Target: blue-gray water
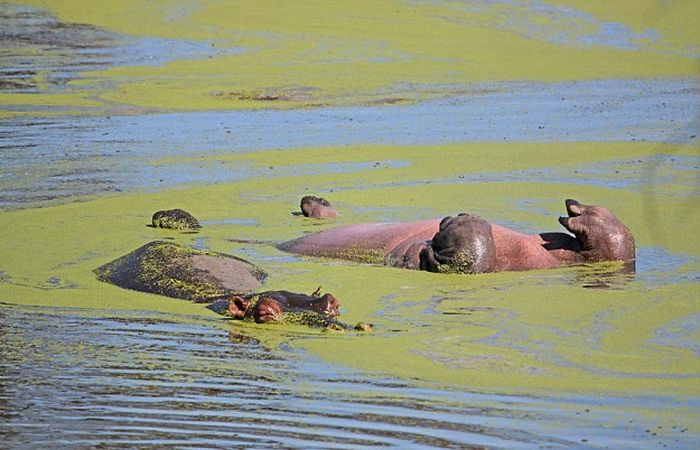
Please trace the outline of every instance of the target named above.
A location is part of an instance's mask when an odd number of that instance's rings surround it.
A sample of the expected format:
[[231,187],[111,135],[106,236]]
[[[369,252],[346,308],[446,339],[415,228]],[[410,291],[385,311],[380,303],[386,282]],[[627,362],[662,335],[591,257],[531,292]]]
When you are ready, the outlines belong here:
[[[18,307],[0,303],[0,440],[3,448],[290,448],[507,448],[694,448],[696,436],[674,421],[671,412],[679,408],[698,409],[697,398],[679,406],[677,399],[642,397],[627,398],[603,397],[541,398],[495,395],[450,390],[341,369],[315,361],[295,351],[292,344],[268,350],[256,342],[203,324],[173,322],[155,313],[127,319],[106,311],[99,317],[85,310]],[[650,420],[643,410],[653,408],[656,416],[671,418],[661,424]]]
[[[606,397],[534,398],[470,392],[353,371],[325,364],[294,348],[294,340],[271,350],[244,336],[233,336],[195,316],[180,324],[163,315],[145,312],[126,318],[120,312],[22,307],[0,303],[0,448],[383,448],[699,448],[698,435],[673,420],[684,411],[698,411],[698,398]],[[26,208],[122,190],[167,188],[178,184],[223,182],[268,175],[267,170],[219,159],[196,161],[202,156],[222,156],[262,150],[313,146],[402,145],[432,145],[466,142],[636,142],[697,144],[700,112],[697,80],[674,80],[606,80],[556,83],[489,83],[467,86],[434,86],[438,99],[422,103],[294,110],[224,111],[110,116],[102,110],[91,111],[91,116],[60,116],[61,108],[32,105],[2,107],[13,112],[40,114],[0,120],[0,209]],[[37,72],[47,73],[45,89],[58,93],[85,73],[107,66],[164,64],[173,59],[207,57],[213,53],[246,51],[239,48],[216,49],[215,42],[132,38],[77,24],[60,24],[45,11],[2,3],[0,22],[0,90],[30,94],[43,89],[34,82]],[[648,180],[674,184],[673,195],[697,196],[698,157],[665,154],[637,160],[620,160],[576,168],[558,167],[487,174],[432,182],[461,183],[539,179],[638,190],[648,188]],[[572,10],[539,2],[502,2],[517,19],[500,24],[502,31],[569,45],[606,45],[630,50],[655,37],[608,23],[592,35],[570,26],[564,35],[551,35],[546,27],[525,21],[537,9],[543,17],[584,25],[594,19]],[[651,285],[699,279],[695,273],[681,273],[678,280],[667,276],[689,260],[659,248],[640,248],[637,276]],[[683,338],[697,328],[691,317],[658,332],[653,342],[669,342],[697,350],[696,343]],[[306,174],[376,170],[372,163],[303,165]],[[299,167],[272,170],[275,177],[296,172]],[[484,2],[452,3],[453,8],[479,7]],[[407,162],[389,159],[380,165],[398,167]],[[539,209],[537,203],[514,207]],[[173,156],[190,159],[162,161]],[[397,88],[410,93],[411,85]]]
[[[353,146],[369,144],[404,145],[433,145],[464,142],[579,142],[647,141],[651,142],[697,144],[700,131],[700,110],[697,84],[692,80],[606,80],[562,83],[501,83],[474,87],[473,93],[459,97],[406,105],[374,106],[291,110],[225,111],[89,117],[20,118],[0,120],[0,208],[14,208],[34,202],[63,200],[78,196],[133,189],[156,189],[181,184],[222,182],[262,176],[269,172],[237,162],[211,160],[159,161],[164,158],[197,158],[201,156],[223,156],[260,150],[323,146]],[[304,173],[372,170],[367,164],[330,165],[304,164]],[[585,168],[582,173],[554,175],[576,181],[599,180],[601,171],[611,171],[608,166]],[[529,178],[531,173],[493,174],[501,178]],[[698,157],[681,161],[697,168]],[[385,165],[402,165],[403,161],[388,161]],[[283,169],[294,174],[300,168]],[[624,177],[620,183],[635,183]],[[274,176],[285,176],[278,168]]]

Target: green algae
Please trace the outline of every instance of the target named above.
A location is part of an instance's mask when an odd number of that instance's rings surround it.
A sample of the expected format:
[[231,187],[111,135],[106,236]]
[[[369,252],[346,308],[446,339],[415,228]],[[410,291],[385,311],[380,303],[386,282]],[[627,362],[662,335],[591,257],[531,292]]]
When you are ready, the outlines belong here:
[[384,264],[386,259],[384,252],[381,250],[364,248],[361,244],[357,244],[340,253],[323,255],[323,257],[334,257],[365,264]]
[[[697,342],[697,332],[678,325],[696,314],[697,283],[691,281],[699,267],[700,243],[698,235],[680,230],[699,220],[695,200],[679,188],[674,197],[672,181],[662,193],[656,189],[622,190],[593,185],[552,183],[546,181],[463,183],[457,175],[500,171],[509,164],[517,171],[542,166],[541,154],[548,154],[547,165],[574,169],[595,160],[646,157],[657,152],[693,155],[694,148],[637,143],[579,144],[476,144],[432,147],[362,147],[348,151],[318,150],[319,159],[332,162],[401,158],[409,165],[372,171],[278,177],[207,186],[193,186],[152,193],[130,193],[87,199],[83,202],[43,208],[0,212],[0,254],[0,296],[5,302],[46,307],[79,307],[97,314],[117,310],[130,317],[154,310],[180,321],[200,320],[225,329],[232,327],[272,347],[285,342],[331,362],[372,372],[493,392],[536,393],[588,393],[697,395],[700,391],[697,360],[692,349]],[[290,256],[277,249],[275,243],[334,226],[360,221],[413,220],[471,211],[489,220],[541,231],[560,229],[556,217],[564,213],[563,199],[569,197],[609,207],[632,229],[639,248],[657,247],[692,259],[676,267],[659,271],[656,283],[639,276],[618,276],[616,265],[600,265],[531,272],[472,275],[434,274],[317,258]],[[308,292],[320,284],[341,301],[343,322],[374,322],[376,330],[359,338],[355,333],[323,335],[293,324],[271,327],[226,321],[200,305],[118,288],[97,281],[92,270],[149,241],[164,239],[188,247],[206,245],[207,251],[240,255],[271,273],[265,288]],[[152,211],[175,202],[209,224],[197,235],[146,227]],[[309,191],[320,192],[341,208],[342,216],[332,223],[311,223],[289,213]],[[297,164],[317,149],[299,149],[282,152],[263,152],[235,156],[259,164]],[[254,220],[255,226],[225,221],[229,218]]]
[[475,274],[473,267],[476,259],[472,252],[464,251],[455,255],[450,264],[439,264],[437,268],[439,273],[448,274]]
[[[513,5],[507,2],[481,5],[477,12],[456,6],[451,2],[305,2],[283,5],[278,2],[236,2],[235,7],[216,1],[199,1],[195,7],[180,2],[153,1],[146,7],[139,2],[92,2],[90,9],[79,3],[54,0],[26,0],[24,4],[48,9],[64,22],[86,24],[124,35],[211,42],[212,52],[204,57],[177,60],[159,66],[129,65],[84,73],[80,78],[70,81],[64,94],[44,88],[28,97],[21,93],[2,94],[3,104],[47,105],[58,102],[74,114],[89,104],[124,112],[130,108],[172,110],[245,109],[308,107],[323,105],[374,104],[414,101],[464,92],[472,82],[524,80],[554,81],[611,78],[693,77],[697,75],[697,28],[691,18],[697,16],[697,7],[688,5],[663,11],[663,20],[654,20],[652,0],[645,0],[643,8],[631,0],[591,6],[589,2],[561,1],[573,11],[590,14],[597,22],[591,29],[583,28],[579,39],[599,35],[604,24],[613,21],[642,34],[650,30],[654,37],[634,39],[628,49],[611,44],[580,45],[575,41],[552,42],[522,33],[532,21],[555,36],[573,32],[569,21],[542,20],[536,4]],[[502,20],[514,8],[519,9],[520,28],[509,29]],[[245,48],[233,55],[216,49]],[[537,55],[536,64],[530,55]]]

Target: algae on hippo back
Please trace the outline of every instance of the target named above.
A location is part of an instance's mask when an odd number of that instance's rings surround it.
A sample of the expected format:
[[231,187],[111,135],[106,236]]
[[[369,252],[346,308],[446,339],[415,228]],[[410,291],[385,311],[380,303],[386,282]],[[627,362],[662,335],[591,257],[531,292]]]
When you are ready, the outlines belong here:
[[162,228],[173,229],[188,232],[197,232],[201,227],[201,225],[195,217],[183,209],[175,208],[177,209],[163,210],[158,211],[152,215],[152,226],[155,228]]
[[236,293],[248,292],[261,286],[267,275],[262,269],[242,259],[226,254],[198,250],[163,241],[153,241],[128,254],[95,269],[98,279],[124,288],[199,302],[207,302]]
[[[163,241],[153,241],[94,270],[99,280],[128,289],[209,304],[208,308],[218,313],[230,316],[236,319],[248,319],[260,323],[272,322],[305,325],[331,331],[342,331],[354,328],[337,320],[339,313],[339,301],[330,293],[321,295],[320,287],[310,295],[286,291],[269,291],[252,294],[252,291],[261,286],[267,275],[262,269],[242,259],[226,254],[202,251]],[[373,326],[360,322],[354,329],[360,331],[369,331]]]

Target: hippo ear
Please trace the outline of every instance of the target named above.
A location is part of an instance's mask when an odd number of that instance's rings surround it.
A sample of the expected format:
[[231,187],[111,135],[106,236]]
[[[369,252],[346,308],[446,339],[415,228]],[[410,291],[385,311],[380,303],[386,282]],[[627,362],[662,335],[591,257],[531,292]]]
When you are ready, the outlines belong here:
[[232,296],[229,300],[228,311],[233,318],[237,319],[241,319],[245,318],[251,304],[250,300],[237,296]]
[[575,217],[580,216],[585,213],[585,212],[588,207],[584,205],[573,199],[566,199],[565,202],[567,212],[570,217]]
[[453,217],[451,216],[447,216],[442,219],[442,220],[439,227],[440,231],[444,231],[445,227],[452,221]]
[[627,227],[611,212],[603,207],[587,205],[583,205],[574,200],[566,200],[566,206],[569,217],[560,217],[559,222],[568,230],[574,234],[582,249],[581,254],[588,261],[611,261],[618,260],[627,261],[634,260],[635,256],[634,238]]
[[568,217],[560,217],[559,220],[560,224],[580,239],[585,238],[588,225],[588,207],[572,199],[567,199],[565,202]]

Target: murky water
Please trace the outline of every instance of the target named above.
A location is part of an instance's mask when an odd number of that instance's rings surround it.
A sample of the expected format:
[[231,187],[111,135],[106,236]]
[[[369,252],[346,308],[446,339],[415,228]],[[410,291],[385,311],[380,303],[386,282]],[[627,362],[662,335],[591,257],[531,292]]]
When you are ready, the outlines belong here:
[[[665,398],[586,398],[555,399],[493,395],[447,390],[384,377],[369,376],[317,362],[294,350],[293,344],[270,351],[257,342],[197,323],[176,323],[157,313],[136,318],[120,318],[118,313],[94,317],[80,310],[21,308],[4,304],[0,306],[0,435],[6,448],[80,448],[164,447],[186,448],[275,447],[352,448],[392,447],[488,448],[548,448],[591,447],[609,448],[690,447],[694,442],[687,429],[672,420],[662,423],[652,422],[641,413],[644,408],[670,408]],[[700,407],[690,399],[686,408]]]
[[[123,190],[164,188],[189,183],[227,182],[270,175],[269,169],[227,161],[202,159],[267,149],[285,149],[316,146],[356,146],[370,144],[412,145],[437,145],[455,142],[631,141],[669,143],[694,143],[700,133],[698,88],[692,80],[668,81],[610,80],[599,82],[553,83],[506,83],[473,87],[477,94],[412,105],[402,105],[281,111],[236,111],[122,116],[0,120],[0,142],[4,163],[0,168],[0,207],[17,207],[24,203]],[[309,176],[340,171],[355,172],[372,169],[372,164],[307,164],[275,171],[274,176],[286,176],[302,171]],[[629,181],[614,179],[614,168],[583,168],[572,177],[574,182],[591,182],[590,171],[610,171],[612,176],[595,178],[593,183],[624,187]],[[470,178],[475,181],[531,179],[533,172],[491,174],[488,178]],[[549,177],[552,181],[572,179],[569,172]],[[641,168],[664,161],[630,161]],[[697,167],[697,157],[676,162]],[[391,167],[407,163],[400,161],[378,161]]]
[[[0,121],[0,447],[15,448],[430,448],[696,448],[700,445],[697,293],[700,280],[694,225],[699,183],[700,92],[694,72],[647,72],[650,59],[628,60],[615,77],[556,75],[569,62],[534,55],[517,70],[520,48],[494,58],[485,45],[465,56],[459,48],[390,41],[415,32],[414,21],[425,20],[447,34],[460,30],[498,31],[511,42],[555,44],[572,52],[601,66],[628,55],[697,58],[697,46],[670,41],[654,29],[628,25],[568,6],[539,2],[445,2],[430,0],[397,4],[423,13],[403,16],[409,27],[375,41],[356,36],[313,35],[315,28],[243,33],[218,24],[219,11],[196,14],[220,3],[163,2],[158,25],[169,32],[146,37],[61,19],[47,9],[0,3]],[[564,196],[581,194],[615,207],[634,230],[638,245],[637,274],[622,274],[610,266],[464,278],[431,276],[356,264],[321,261],[280,253],[273,243],[329,226],[290,215],[302,193],[323,193],[343,210],[338,222],[414,220],[467,209],[523,232],[538,232],[556,223]],[[344,316],[376,322],[376,332],[363,336],[327,336],[314,330],[232,325],[194,305],[122,290],[96,282],[91,269],[152,239],[172,239],[185,245],[234,253],[269,269],[271,287],[302,290],[319,285],[341,296]],[[204,226],[200,235],[183,236],[144,227],[154,209],[171,205],[196,210]],[[310,69],[337,63],[341,68],[320,77],[302,67],[300,79],[229,80],[235,73],[228,57],[248,55],[270,66],[245,60],[254,78],[307,64]],[[476,82],[453,75],[502,59],[512,75]],[[394,84],[353,84],[344,74],[391,79]],[[173,38],[202,25],[209,38]],[[427,65],[437,76],[411,76],[411,71]],[[119,30],[119,4],[106,6]],[[348,82],[350,94],[332,89]],[[584,61],[571,70],[589,73]],[[116,68],[125,71],[107,76],[100,71]],[[454,35],[463,41],[483,35]],[[357,63],[373,63],[367,73]]]

